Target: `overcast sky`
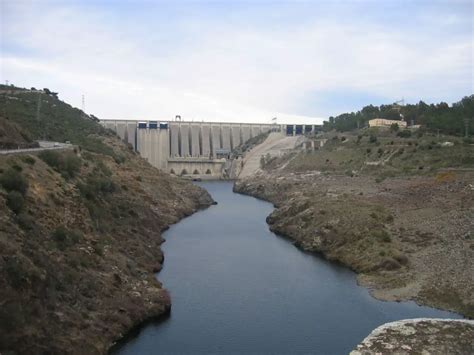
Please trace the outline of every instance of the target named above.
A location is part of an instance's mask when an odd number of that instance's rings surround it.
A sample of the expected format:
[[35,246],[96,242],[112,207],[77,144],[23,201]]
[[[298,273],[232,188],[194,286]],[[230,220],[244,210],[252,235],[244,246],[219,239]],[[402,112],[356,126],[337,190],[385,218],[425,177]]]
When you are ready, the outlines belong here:
[[1,0],[1,80],[25,87],[49,88],[59,92],[61,99],[81,108],[81,96],[85,95],[86,111],[102,118],[153,119],[172,119],[177,113],[187,120],[208,120],[254,122],[269,122],[274,115],[281,121],[317,123],[329,116],[358,109],[367,104],[391,103],[404,97],[407,102],[453,102],[473,93],[474,19],[473,1],[407,1],[397,0],[357,1],[234,1],[230,0],[208,1],[49,1]]

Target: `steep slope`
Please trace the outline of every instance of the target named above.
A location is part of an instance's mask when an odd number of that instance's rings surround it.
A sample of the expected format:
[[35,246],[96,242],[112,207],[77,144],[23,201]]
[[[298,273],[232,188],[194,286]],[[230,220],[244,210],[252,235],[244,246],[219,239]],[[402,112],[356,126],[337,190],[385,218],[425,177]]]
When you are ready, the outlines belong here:
[[[185,216],[212,203],[210,196],[203,190],[189,183],[159,172],[127,147],[115,136],[82,114],[53,96],[44,101],[41,106],[54,117],[55,130],[48,114],[43,116],[48,138],[56,141],[67,140],[80,144],[74,151],[44,152],[37,155],[20,155],[0,158],[0,353],[11,351],[22,354],[106,353],[112,343],[145,319],[163,314],[170,308],[170,296],[152,274],[160,269],[163,258],[159,245],[163,242],[161,231]],[[34,117],[28,97],[31,93],[8,93],[12,97],[18,97],[14,104],[7,107],[8,119],[24,129]],[[36,138],[45,134],[40,126],[27,133]]]

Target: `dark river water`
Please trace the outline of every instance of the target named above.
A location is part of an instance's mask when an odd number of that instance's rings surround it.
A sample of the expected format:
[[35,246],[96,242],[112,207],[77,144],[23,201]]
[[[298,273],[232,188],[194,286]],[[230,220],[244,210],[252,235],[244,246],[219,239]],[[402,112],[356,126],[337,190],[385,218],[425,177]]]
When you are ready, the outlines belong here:
[[167,241],[163,245],[165,256],[164,268],[157,276],[170,292],[173,302],[171,315],[162,321],[145,326],[134,338],[128,340],[115,354],[208,354],[213,353],[236,354],[293,354],[300,353],[323,354],[346,354],[377,326],[387,322],[407,318],[424,317],[461,318],[455,314],[419,306],[412,302],[400,303],[379,301],[371,297],[366,289],[358,286],[353,272],[315,256],[301,252],[288,241],[270,232],[265,220],[273,208],[271,204],[233,193],[231,182],[208,182],[199,184],[208,190],[218,204],[184,219],[163,234]]

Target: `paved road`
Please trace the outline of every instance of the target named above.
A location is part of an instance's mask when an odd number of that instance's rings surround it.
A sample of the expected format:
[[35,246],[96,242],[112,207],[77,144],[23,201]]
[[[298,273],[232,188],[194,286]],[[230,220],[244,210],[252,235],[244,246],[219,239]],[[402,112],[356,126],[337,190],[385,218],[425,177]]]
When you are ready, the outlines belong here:
[[5,155],[22,154],[33,153],[48,150],[56,150],[73,149],[73,145],[71,144],[53,142],[45,141],[40,141],[38,142],[40,146],[41,147],[35,148],[12,149],[6,150],[0,150],[0,155]]

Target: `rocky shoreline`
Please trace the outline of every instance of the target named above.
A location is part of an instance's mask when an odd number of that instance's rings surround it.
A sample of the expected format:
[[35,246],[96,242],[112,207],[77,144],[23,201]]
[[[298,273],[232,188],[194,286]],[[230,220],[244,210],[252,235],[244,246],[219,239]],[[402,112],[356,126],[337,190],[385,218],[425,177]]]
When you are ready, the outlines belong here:
[[455,181],[438,183],[431,177],[393,178],[377,184],[369,177],[355,177],[323,174],[316,172],[298,174],[274,171],[260,173],[255,176],[235,182],[234,191],[268,201],[275,205],[275,210],[267,219],[270,229],[277,234],[290,238],[295,245],[306,251],[317,253],[328,259],[342,264],[357,272],[359,284],[368,287],[373,296],[382,300],[396,301],[413,300],[420,304],[456,312],[468,317],[474,317],[474,242],[471,234],[474,218],[473,191],[469,188],[473,173],[460,174]]
[[387,323],[378,327],[357,346],[349,355],[391,354],[471,354],[474,348],[474,321],[470,320],[418,318],[420,319],[410,319]]

